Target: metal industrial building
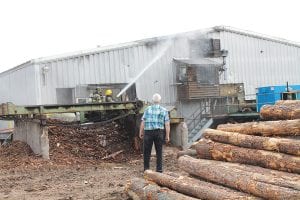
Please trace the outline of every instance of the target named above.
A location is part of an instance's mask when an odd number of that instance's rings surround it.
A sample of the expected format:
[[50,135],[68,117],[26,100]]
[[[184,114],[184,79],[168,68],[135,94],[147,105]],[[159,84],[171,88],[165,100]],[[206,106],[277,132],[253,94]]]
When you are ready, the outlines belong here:
[[[0,74],[0,102],[12,102],[18,105],[63,104],[82,102],[89,97],[90,88],[99,86],[114,89],[116,94],[129,83],[139,77],[129,90],[129,97],[149,101],[153,93],[157,92],[162,94],[164,104],[176,107],[180,115],[196,124],[201,121],[201,114],[211,112],[203,109],[203,105],[217,104],[227,97],[225,101],[234,104],[255,99],[256,88],[261,86],[284,85],[287,81],[291,84],[300,84],[300,44],[298,43],[224,26],[219,26],[208,29],[136,41],[112,46],[102,47],[90,50],[31,60],[27,62]],[[197,123],[194,120],[199,117]]]

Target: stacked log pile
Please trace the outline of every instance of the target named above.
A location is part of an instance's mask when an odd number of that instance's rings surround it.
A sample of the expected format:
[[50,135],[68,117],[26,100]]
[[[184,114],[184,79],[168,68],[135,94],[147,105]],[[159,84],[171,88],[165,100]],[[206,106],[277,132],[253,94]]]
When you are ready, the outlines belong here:
[[262,119],[269,120],[291,119],[300,119],[300,100],[290,100],[282,101],[282,100],[275,103],[277,104],[273,105],[266,105],[261,108],[260,114]]
[[[177,192],[194,198],[203,199],[300,199],[300,141],[296,136],[300,135],[300,117],[296,114],[300,104],[299,101],[294,102],[290,101],[279,101],[269,112],[265,107],[263,110],[264,119],[282,119],[278,121],[264,121],[235,124],[223,124],[218,126],[216,130],[212,129],[207,129],[204,133],[204,137],[194,145],[194,149],[178,153],[178,166],[187,174],[161,173],[150,171],[144,173],[146,181],[156,184],[159,187],[164,187]],[[277,113],[283,113],[282,106],[288,107],[293,114],[288,113],[280,115]],[[142,199],[160,199],[158,198],[139,198]],[[136,194],[134,189],[130,191]]]

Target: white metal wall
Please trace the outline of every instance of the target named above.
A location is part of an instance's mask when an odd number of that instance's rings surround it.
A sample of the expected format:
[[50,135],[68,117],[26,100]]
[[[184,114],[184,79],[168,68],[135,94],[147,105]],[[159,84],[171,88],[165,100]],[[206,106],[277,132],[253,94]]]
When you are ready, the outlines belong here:
[[0,103],[11,102],[18,105],[34,105],[38,104],[38,89],[36,88],[37,84],[37,75],[35,66],[31,63],[26,63],[23,65],[11,70],[0,74]]
[[[121,83],[128,83],[155,57],[160,50],[164,48],[165,42],[149,43],[142,42],[139,44],[110,50],[91,53],[74,57],[51,60],[46,60],[36,64],[39,66],[41,97],[41,104],[50,104],[57,103],[56,94],[56,88],[73,88],[77,85],[90,84]],[[157,92],[161,94],[163,98],[163,103],[172,104],[176,103],[176,86],[171,85],[175,83],[175,68],[173,65],[173,57],[188,57],[187,39],[176,39],[171,41],[170,45],[165,54],[137,80],[136,85],[137,95],[139,99],[150,101],[153,93]],[[46,66],[49,69],[44,78],[43,70]]]
[[[229,51],[228,56],[226,59],[227,64],[225,73],[222,74],[220,79],[221,83],[244,83],[246,98],[248,100],[255,99],[256,88],[264,86],[279,85],[285,85],[287,81],[291,84],[300,84],[300,48],[295,46],[253,37],[226,31],[221,31],[219,35],[221,42],[221,48]],[[217,37],[215,33],[213,37]]]
[[[53,104],[57,103],[56,88],[74,88],[78,85],[93,84],[120,83],[128,83],[151,61],[164,46],[163,42],[154,39],[130,43],[127,45],[118,45],[108,49],[104,48],[79,54],[72,54],[35,60],[24,65],[0,74],[0,102],[5,102],[10,101],[16,104]],[[295,46],[276,42],[272,40],[259,39],[246,34],[239,34],[235,32],[225,31],[215,31],[208,34],[209,37],[220,38],[221,42],[221,48],[230,51],[226,60],[226,71],[220,76],[220,83],[244,83],[246,96],[246,99],[255,99],[255,88],[263,86],[276,85],[284,85],[288,80],[290,84],[300,84],[300,48]],[[196,31],[191,34],[187,33],[182,34],[176,39],[173,38],[170,46],[166,52],[136,83],[137,95],[139,99],[150,101],[153,93],[157,92],[163,95],[163,103],[175,105],[177,98],[175,82],[175,67],[173,63],[173,58],[188,58],[189,54],[189,50],[188,37],[197,35]],[[197,34],[205,34],[202,30]],[[44,74],[45,68],[49,68]]]

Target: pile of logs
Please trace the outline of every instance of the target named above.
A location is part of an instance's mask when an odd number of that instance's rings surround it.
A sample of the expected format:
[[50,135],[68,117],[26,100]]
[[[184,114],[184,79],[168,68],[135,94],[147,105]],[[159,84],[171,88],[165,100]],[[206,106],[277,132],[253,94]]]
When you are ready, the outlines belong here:
[[[193,149],[178,154],[178,164],[183,171],[188,174],[160,173],[146,170],[144,179],[138,181],[136,180],[128,184],[127,191],[136,195],[134,199],[159,199],[160,195],[164,197],[163,199],[271,199],[300,199],[300,139],[296,136],[300,136],[300,118],[298,114],[300,106],[299,101],[280,101],[274,105],[271,110],[268,106],[263,108],[261,114],[264,119],[281,119],[281,121],[264,121],[235,124],[223,124],[218,126],[216,130],[212,129],[207,129],[204,134],[202,139],[195,144]],[[286,110],[290,110],[293,114],[288,113],[279,115],[278,113],[284,113],[282,109],[284,104]]]
[[273,120],[296,119],[300,119],[300,100],[284,100],[286,101],[280,100],[282,101],[277,101],[275,105],[264,105],[261,109],[260,114],[262,119],[267,120]]

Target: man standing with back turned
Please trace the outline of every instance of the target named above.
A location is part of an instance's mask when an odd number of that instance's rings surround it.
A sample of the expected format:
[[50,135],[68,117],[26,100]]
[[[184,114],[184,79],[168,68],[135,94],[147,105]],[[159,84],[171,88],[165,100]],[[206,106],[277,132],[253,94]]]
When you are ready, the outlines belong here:
[[170,139],[169,134],[170,136],[170,122],[167,110],[163,107],[159,105],[161,99],[161,95],[155,93],[152,98],[154,104],[146,108],[146,109],[142,118],[139,135],[141,139],[143,138],[144,145],[143,149],[144,163],[144,170],[149,169],[151,152],[153,144],[154,142],[156,153],[156,159],[157,157],[156,166],[156,172],[162,172],[162,149],[164,141],[164,135],[165,133],[165,141],[168,143]]

